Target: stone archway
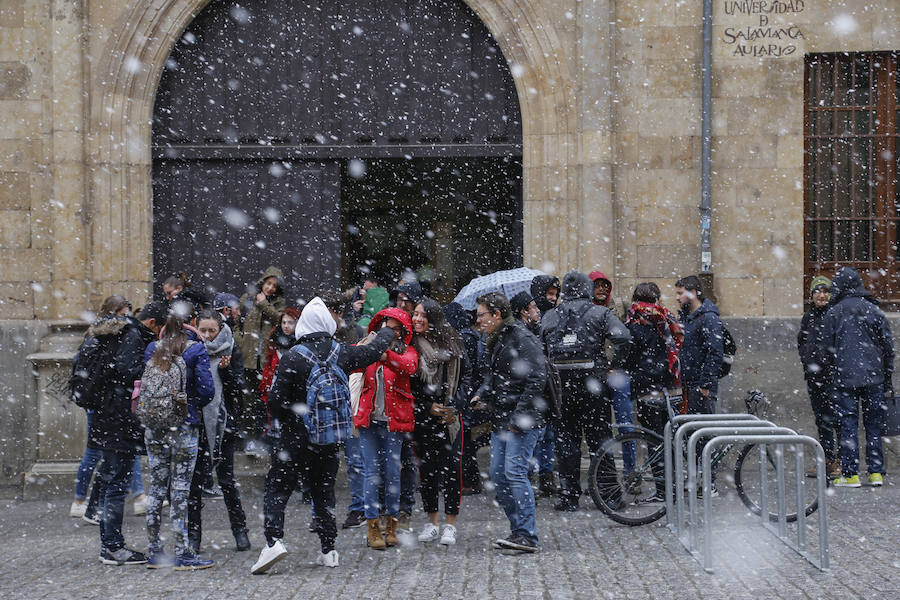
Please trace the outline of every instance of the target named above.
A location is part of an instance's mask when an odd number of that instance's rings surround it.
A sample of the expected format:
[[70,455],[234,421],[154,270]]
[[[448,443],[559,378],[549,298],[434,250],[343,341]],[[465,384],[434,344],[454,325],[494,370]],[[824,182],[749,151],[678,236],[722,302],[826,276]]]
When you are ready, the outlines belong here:
[[[135,297],[149,297],[152,274],[151,122],[158,81],[164,64],[177,38],[209,0],[131,0],[112,29],[91,83],[92,96],[88,142],[91,277],[96,301],[112,285],[129,290]],[[550,21],[539,0],[526,3],[509,0],[465,0],[492,33],[511,66],[521,105],[523,136],[524,255],[526,264],[548,260],[561,265],[576,264],[573,239],[579,239],[580,201],[569,164],[577,162],[577,128],[571,77],[565,70],[563,45],[548,25]]]

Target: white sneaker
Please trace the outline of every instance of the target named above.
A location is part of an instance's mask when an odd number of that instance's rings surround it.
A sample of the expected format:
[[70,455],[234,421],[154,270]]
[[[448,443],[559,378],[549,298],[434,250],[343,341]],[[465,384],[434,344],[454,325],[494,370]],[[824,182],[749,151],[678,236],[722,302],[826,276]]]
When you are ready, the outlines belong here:
[[418,539],[419,542],[430,542],[438,540],[440,536],[439,528],[435,525],[430,523],[427,523],[419,534]]
[[73,518],[81,518],[84,516],[87,506],[87,502],[80,503],[73,501],[70,508],[69,516]]
[[263,574],[287,554],[287,550],[280,539],[276,539],[274,543],[270,546],[268,545],[264,546],[256,563],[251,568],[251,574]]
[[449,524],[445,524],[442,529],[442,533],[440,538],[439,543],[443,545],[455,545],[456,541],[456,535],[457,531],[455,526]]
[[134,501],[134,515],[145,515],[147,511],[147,507],[148,499],[144,494],[143,499]]
[[324,566],[334,568],[339,566],[339,554],[335,549],[327,553],[317,555],[316,564]]

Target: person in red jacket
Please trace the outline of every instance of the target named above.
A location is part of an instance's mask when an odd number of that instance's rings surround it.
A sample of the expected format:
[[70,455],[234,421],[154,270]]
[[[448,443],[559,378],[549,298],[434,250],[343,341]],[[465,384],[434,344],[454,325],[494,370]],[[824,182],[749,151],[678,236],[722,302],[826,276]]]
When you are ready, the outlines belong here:
[[273,438],[278,437],[279,433],[277,422],[274,422],[268,406],[268,395],[273,383],[276,371],[282,355],[295,345],[295,328],[302,312],[298,309],[290,307],[284,310],[279,319],[279,325],[273,329],[269,339],[262,379],[259,384],[260,397],[266,408],[267,423],[265,429],[266,440],[271,444]]
[[[364,465],[364,498],[367,523],[367,543],[372,549],[383,550],[388,546],[397,544],[396,530],[400,496],[401,447],[404,433],[414,430],[414,408],[409,379],[418,369],[418,353],[411,345],[413,330],[410,315],[400,308],[387,308],[376,314],[367,328],[370,333],[384,327],[394,330],[395,340],[379,361],[366,367],[359,405],[353,424],[358,428]],[[379,522],[381,481],[384,472],[385,510],[388,516],[386,528],[383,536]]]

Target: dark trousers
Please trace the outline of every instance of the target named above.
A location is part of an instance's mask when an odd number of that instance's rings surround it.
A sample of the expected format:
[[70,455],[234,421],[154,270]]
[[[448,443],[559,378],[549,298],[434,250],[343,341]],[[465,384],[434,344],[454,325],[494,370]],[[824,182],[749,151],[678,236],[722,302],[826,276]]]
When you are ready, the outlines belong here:
[[[709,396],[703,396],[700,392],[696,384],[686,384],[685,387],[687,391],[688,414],[714,414],[716,411],[716,396],[714,391],[710,391]],[[704,438],[699,441],[696,448],[696,455],[699,469],[700,459],[704,448],[709,438]],[[713,483],[715,483],[716,475],[716,469],[713,465],[711,474]]]
[[[199,547],[202,537],[202,510],[204,506],[202,491],[211,475],[213,468],[213,462],[204,428],[200,426],[198,456],[192,479],[188,502],[188,533],[191,543]],[[232,432],[226,430],[221,445],[221,457],[215,468],[219,484],[221,488],[231,527],[233,534],[246,529],[246,519],[234,477],[234,451],[236,439]]]
[[401,450],[401,478],[400,511],[411,515],[415,502],[415,495],[418,485],[418,475],[417,460],[415,452],[415,443],[411,433],[404,434],[403,444]]
[[586,442],[592,458],[604,441],[611,437],[612,431],[609,423],[611,404],[607,386],[592,371],[571,369],[560,370],[562,386],[563,400],[560,418],[554,425],[556,432],[556,456],[560,482],[560,498],[576,505],[582,493],[580,468],[582,439]]
[[337,532],[335,516],[335,496],[334,492],[335,480],[339,465],[338,444],[320,445],[305,443],[296,446],[287,446],[282,443],[272,454],[272,462],[265,481],[264,504],[264,526],[266,539],[270,543],[277,539],[282,539],[284,534],[285,507],[297,484],[299,473],[303,471],[309,483],[313,502],[313,518],[320,540],[322,554],[333,550]]
[[[640,424],[662,436],[664,432],[664,428],[669,419],[668,411],[665,404],[666,401],[664,397],[659,397],[649,401],[642,401],[638,399],[636,403],[637,411],[637,417]],[[653,464],[651,468],[653,476],[656,482],[656,491],[658,496],[664,497],[665,493],[664,466],[660,460]]]
[[102,495],[99,500],[99,511],[102,517],[99,523],[100,529],[101,546],[110,551],[115,551],[125,547],[125,542],[122,532],[122,526],[124,514],[124,502],[131,483],[135,454],[131,452],[120,452],[108,450],[103,450],[103,458],[99,471],[99,476],[103,484]]
[[461,491],[460,486],[460,466],[459,445],[449,439],[449,433],[446,427],[439,428],[421,427],[417,425],[414,434],[420,479],[420,491],[424,513],[438,513],[438,501],[439,491],[443,490],[445,514],[454,515],[459,513]]
[[822,446],[827,461],[833,461],[837,459],[837,442],[840,438],[840,422],[838,416],[834,386],[829,381],[807,380],[807,387],[818,433],[819,440]]
[[868,473],[885,473],[883,459],[882,436],[887,408],[882,383],[871,386],[852,388],[837,388],[837,399],[841,421],[841,440],[840,453],[842,472],[845,477],[859,474],[859,448],[858,433],[860,404],[862,408],[866,439],[866,464]]

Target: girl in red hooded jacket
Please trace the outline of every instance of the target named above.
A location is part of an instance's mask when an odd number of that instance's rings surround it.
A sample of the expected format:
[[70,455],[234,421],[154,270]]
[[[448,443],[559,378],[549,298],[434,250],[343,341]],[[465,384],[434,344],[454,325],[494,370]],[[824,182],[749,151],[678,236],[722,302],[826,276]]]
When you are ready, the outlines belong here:
[[[372,549],[383,550],[388,546],[397,544],[396,529],[400,495],[401,448],[404,433],[414,431],[413,397],[410,386],[410,378],[418,369],[418,354],[411,344],[413,330],[410,315],[399,308],[387,308],[375,314],[368,327],[370,333],[382,327],[389,327],[394,331],[395,340],[379,361],[366,367],[359,406],[353,423],[359,430],[361,452],[364,464],[364,492],[365,514],[368,523],[367,542]],[[383,536],[379,522],[379,493],[382,482],[384,472],[385,510],[388,516],[386,528]]]

